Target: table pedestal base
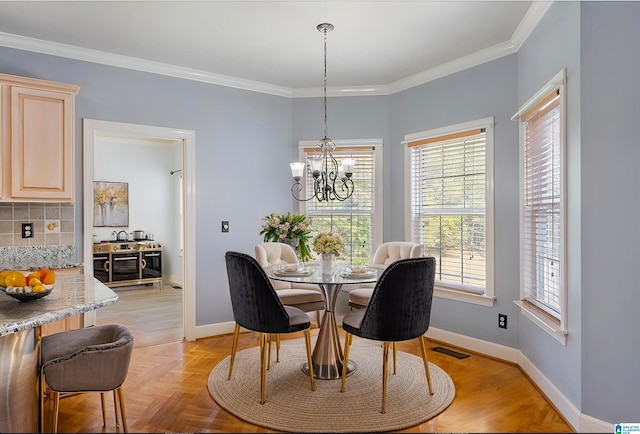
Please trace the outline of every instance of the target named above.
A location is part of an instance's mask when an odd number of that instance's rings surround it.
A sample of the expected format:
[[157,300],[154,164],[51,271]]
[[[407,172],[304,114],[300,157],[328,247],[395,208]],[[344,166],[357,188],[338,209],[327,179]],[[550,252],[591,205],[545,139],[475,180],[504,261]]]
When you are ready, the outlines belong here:
[[[316,365],[314,362],[314,378],[326,380],[341,379],[342,373],[343,362],[341,361],[335,365]],[[347,377],[354,373],[357,369],[357,364],[351,360],[349,360],[347,370]],[[306,361],[302,366],[301,370],[307,375],[309,374],[308,364]]]

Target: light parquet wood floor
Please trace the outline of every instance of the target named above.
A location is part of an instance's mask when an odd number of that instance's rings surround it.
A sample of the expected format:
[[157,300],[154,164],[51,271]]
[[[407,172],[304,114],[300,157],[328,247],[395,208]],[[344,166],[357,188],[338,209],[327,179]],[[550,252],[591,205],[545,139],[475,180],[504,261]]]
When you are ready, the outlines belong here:
[[[229,355],[232,341],[231,334],[188,342],[176,342],[135,348],[124,389],[129,432],[271,432],[271,430],[244,422],[217,406],[208,393],[207,380],[210,372],[216,364]],[[453,379],[456,389],[456,396],[450,407],[429,421],[402,431],[412,432],[572,432],[570,427],[517,367],[475,354],[465,359],[459,359],[429,350],[429,360],[446,371]],[[60,401],[59,432],[116,432],[112,396],[107,402],[107,427],[103,429],[99,393],[89,393],[66,397]],[[242,333],[238,350],[258,345],[257,336],[252,333]],[[420,355],[419,344],[415,341],[399,344],[397,349]],[[428,347],[443,346],[429,340]],[[256,377],[256,388],[260,380]]]
[[134,347],[140,347],[178,341],[183,340],[183,298],[182,289],[176,288],[171,285],[165,284],[160,287],[158,283],[151,285],[137,285],[118,288],[112,288],[119,296],[118,303],[96,310],[96,325],[115,323],[123,324],[131,330],[134,336]]

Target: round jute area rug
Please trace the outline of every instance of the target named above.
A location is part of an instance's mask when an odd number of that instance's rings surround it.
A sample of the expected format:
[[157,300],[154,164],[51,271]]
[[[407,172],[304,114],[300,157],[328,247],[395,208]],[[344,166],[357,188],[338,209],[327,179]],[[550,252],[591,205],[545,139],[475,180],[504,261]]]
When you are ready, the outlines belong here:
[[346,379],[346,392],[340,393],[341,380],[315,380],[316,390],[311,392],[309,377],[300,369],[306,358],[303,339],[287,340],[282,342],[280,353],[280,362],[275,363],[275,352],[272,348],[272,362],[266,378],[265,404],[259,404],[260,390],[259,349],[256,347],[237,352],[231,381],[227,379],[230,357],[225,358],[213,368],[208,380],[208,390],[218,405],[238,417],[253,424],[280,431],[301,432],[376,432],[396,430],[414,426],[432,418],[447,408],[455,397],[455,388],[452,380],[439,366],[429,363],[434,395],[429,395],[422,358],[403,352],[397,352],[397,374],[393,375],[392,357],[390,353],[386,414],[381,414],[382,390],[382,348],[378,343],[354,337],[349,358],[357,364],[357,370]]

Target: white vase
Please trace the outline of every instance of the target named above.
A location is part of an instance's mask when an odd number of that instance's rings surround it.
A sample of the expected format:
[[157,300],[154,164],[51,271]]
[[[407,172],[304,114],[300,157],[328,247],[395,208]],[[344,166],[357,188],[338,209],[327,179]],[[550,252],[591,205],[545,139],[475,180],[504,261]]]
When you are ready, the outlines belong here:
[[330,274],[332,273],[335,256],[334,254],[328,253],[322,253],[321,256],[321,266],[322,274]]

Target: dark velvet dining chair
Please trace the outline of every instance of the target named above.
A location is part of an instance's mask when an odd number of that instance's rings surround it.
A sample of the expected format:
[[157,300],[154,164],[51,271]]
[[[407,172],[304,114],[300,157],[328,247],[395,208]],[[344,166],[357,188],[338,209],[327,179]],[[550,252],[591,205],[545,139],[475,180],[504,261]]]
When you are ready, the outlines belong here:
[[343,328],[346,333],[345,344],[345,353],[342,376],[341,392],[345,392],[349,350],[353,336],[383,342],[382,361],[382,413],[386,413],[386,396],[388,373],[387,362],[390,343],[419,338],[429,392],[433,394],[426,349],[423,336],[429,326],[435,275],[435,258],[431,257],[402,259],[390,264],[382,273],[377,281],[368,304],[365,309],[354,310],[343,317]]
[[268,346],[268,336],[272,334],[280,334],[304,331],[305,339],[307,360],[312,392],[315,388],[311,351],[310,321],[307,313],[297,308],[283,305],[264,270],[254,258],[244,253],[228,251],[225,256],[230,295],[235,324],[228,379],[231,378],[236,351],[240,327],[260,333],[260,405],[265,403],[265,386]]

